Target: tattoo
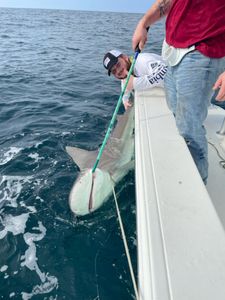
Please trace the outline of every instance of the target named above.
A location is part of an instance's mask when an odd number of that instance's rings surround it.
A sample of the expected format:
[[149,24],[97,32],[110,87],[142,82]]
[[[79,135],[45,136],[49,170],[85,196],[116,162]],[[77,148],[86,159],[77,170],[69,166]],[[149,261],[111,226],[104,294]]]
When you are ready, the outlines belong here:
[[159,7],[160,17],[161,17],[167,14],[170,8],[171,0],[161,0],[160,2],[159,0],[158,9]]

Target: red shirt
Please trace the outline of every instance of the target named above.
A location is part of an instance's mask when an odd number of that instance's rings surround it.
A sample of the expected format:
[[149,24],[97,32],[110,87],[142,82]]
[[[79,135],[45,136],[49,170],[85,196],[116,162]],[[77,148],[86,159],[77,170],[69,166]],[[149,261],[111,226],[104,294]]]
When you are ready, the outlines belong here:
[[225,56],[225,0],[174,0],[166,21],[166,40],[168,44],[177,48],[187,48],[193,45],[196,45],[196,49],[206,56],[213,58],[220,58]]

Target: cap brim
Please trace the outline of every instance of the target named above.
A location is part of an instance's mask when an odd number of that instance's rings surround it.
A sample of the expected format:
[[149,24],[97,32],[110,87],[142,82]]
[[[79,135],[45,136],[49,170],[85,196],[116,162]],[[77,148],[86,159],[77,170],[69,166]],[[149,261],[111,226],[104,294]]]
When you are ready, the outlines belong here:
[[112,58],[111,59],[111,60],[107,67],[108,71],[108,76],[112,75],[111,74],[111,71],[114,65],[116,65],[118,61],[118,57],[114,57]]

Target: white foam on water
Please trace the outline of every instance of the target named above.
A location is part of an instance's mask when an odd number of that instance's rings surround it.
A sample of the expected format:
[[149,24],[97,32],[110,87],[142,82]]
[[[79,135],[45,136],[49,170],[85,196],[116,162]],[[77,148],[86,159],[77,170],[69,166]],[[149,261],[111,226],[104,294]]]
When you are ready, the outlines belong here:
[[0,239],[2,239],[6,236],[8,232],[10,232],[14,235],[22,234],[25,232],[26,224],[27,221],[29,216],[29,213],[25,213],[18,216],[6,215],[2,218],[1,216],[1,221],[2,225],[5,227],[1,232],[0,230]]
[[24,201],[21,201],[20,204],[21,207],[25,207],[32,213],[36,213],[37,211],[35,207],[33,206],[27,206]]
[[44,157],[40,157],[38,153],[32,153],[27,156],[35,160],[33,161],[36,163],[40,161],[40,160],[44,160]]
[[4,272],[9,268],[7,267],[9,266],[5,265],[0,268],[0,272]]
[[50,275],[46,274],[46,281],[43,283],[34,287],[33,288],[31,293],[22,292],[21,295],[23,300],[28,300],[32,298],[33,296],[41,294],[45,294],[51,292],[53,289],[58,287],[58,282],[57,278],[53,276],[48,276]]
[[10,293],[9,297],[11,298],[15,296],[15,292],[11,292],[13,293]]
[[45,142],[43,141],[47,141],[45,140],[42,141],[37,143],[36,143],[34,147],[37,148]]
[[25,266],[31,270],[35,270],[43,283],[45,280],[45,274],[41,272],[41,271],[39,268],[37,263],[36,250],[35,242],[42,240],[46,233],[46,229],[42,224],[42,222],[38,221],[39,227],[35,228],[32,229],[37,230],[41,231],[40,232],[39,234],[34,233],[30,233],[28,232],[24,234],[24,239],[27,245],[29,246],[25,253],[25,255],[21,257],[21,260],[25,259],[24,260],[21,264],[21,266]]
[[34,187],[46,185],[48,181],[47,179],[42,180],[44,179],[36,179],[33,181],[33,185]]
[[[46,229],[39,220],[37,227],[33,227],[31,231],[35,232],[26,232],[26,224],[30,214],[33,214],[37,212],[36,208],[33,206],[27,206],[24,201],[16,202],[22,190],[25,183],[30,183],[32,182],[33,186],[41,184],[38,180],[34,182],[31,181],[32,176],[25,177],[21,176],[2,176],[0,179],[0,204],[4,204],[5,201],[7,201],[7,205],[15,208],[20,207],[24,207],[29,211],[20,215],[14,216],[11,214],[5,215],[3,207],[0,211],[0,222],[3,228],[0,232],[0,239],[2,239],[9,233],[11,233],[16,236],[16,235],[23,234],[24,241],[29,246],[22,257],[21,255],[21,267],[27,267],[30,271],[35,271],[40,279],[40,284],[34,285],[31,293],[22,292],[22,299],[29,299],[35,295],[48,293],[54,289],[58,287],[58,279],[54,276],[52,276],[47,273],[42,272],[38,265],[37,251],[36,246],[36,242],[42,240],[46,234]],[[0,272],[4,273],[4,279],[8,278],[9,276],[6,271],[8,267],[5,265],[0,268]],[[10,298],[16,295],[13,291],[9,296]],[[13,274],[16,274],[20,271],[16,270]]]
[[55,220],[57,220],[61,222],[69,225],[75,227],[76,225],[76,223],[74,222],[72,222],[66,219],[64,219],[60,217],[57,216],[56,215]]
[[62,132],[62,136],[71,135],[71,132]]
[[31,293],[22,292],[22,299],[25,300],[29,299],[33,296],[35,295],[48,293],[58,286],[58,281],[56,277],[54,276],[49,276],[48,273],[45,273],[41,271],[37,263],[36,248],[35,242],[37,242],[43,239],[46,233],[46,229],[43,225],[39,220],[38,225],[38,227],[31,228],[34,230],[38,230],[41,232],[39,233],[30,233],[28,232],[24,234],[24,239],[27,245],[29,246],[25,253],[26,254],[21,257],[22,262],[21,265],[23,267],[25,266],[32,271],[35,271],[39,277],[41,281],[41,284],[39,285],[34,286]]
[[13,207],[18,207],[17,200],[22,190],[24,184],[27,183],[31,183],[32,176],[7,176],[3,175],[0,179],[0,189],[1,187],[0,194],[0,203],[4,201],[10,202],[6,205]]
[[39,196],[38,196],[35,198],[41,202],[44,202],[44,200]]
[[15,157],[22,149],[23,148],[14,147],[10,147],[8,151],[4,152],[2,156],[3,149],[0,153],[0,165],[3,165],[7,163]]

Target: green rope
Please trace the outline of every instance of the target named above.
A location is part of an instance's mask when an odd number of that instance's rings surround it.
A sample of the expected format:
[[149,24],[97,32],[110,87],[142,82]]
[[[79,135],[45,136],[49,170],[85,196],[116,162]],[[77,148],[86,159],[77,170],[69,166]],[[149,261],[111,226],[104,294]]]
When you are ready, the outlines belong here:
[[133,71],[134,66],[139,52],[136,52],[130,68],[128,74],[127,79],[124,86],[122,90],[119,98],[115,109],[111,120],[109,125],[104,139],[95,162],[94,166],[92,170],[92,173],[94,173],[97,167],[107,142],[114,125],[117,115],[118,111],[122,101],[123,96],[127,87],[130,77]]

